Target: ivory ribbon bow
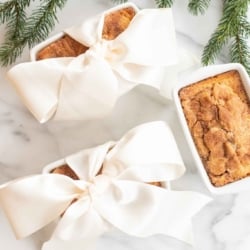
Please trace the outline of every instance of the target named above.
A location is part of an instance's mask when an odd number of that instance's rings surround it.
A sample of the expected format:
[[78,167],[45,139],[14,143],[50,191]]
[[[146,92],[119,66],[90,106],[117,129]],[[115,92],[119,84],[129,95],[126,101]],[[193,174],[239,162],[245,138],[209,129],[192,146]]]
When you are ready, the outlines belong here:
[[[58,218],[58,223],[51,239],[43,245],[43,250],[92,249],[97,237],[112,226],[132,236],[144,237],[156,234],[164,234],[192,244],[192,237],[191,218],[211,199],[201,194],[188,191],[171,191],[168,183],[166,188],[154,186],[148,182],[167,182],[177,179],[184,173],[185,169],[170,129],[164,122],[154,122],[141,125],[131,130],[117,142],[110,142],[97,147],[81,151],[62,160],[51,164],[46,167],[43,174],[17,179],[0,187],[0,202],[18,238],[26,237]],[[64,164],[68,165],[80,179],[74,180],[66,176],[57,174],[47,174],[53,169]]]
[[[147,9],[138,11],[127,29],[115,39],[110,41],[102,39],[102,30],[104,22],[104,16],[108,13],[114,11],[114,8],[105,12],[95,18],[85,21],[82,25],[68,29],[65,32],[81,43],[89,47],[85,53],[75,57],[46,59],[39,61],[23,63],[16,66],[8,72],[8,76],[27,107],[36,118],[41,122],[45,122],[52,118],[59,120],[64,120],[68,119],[75,120],[84,120],[102,117],[110,112],[119,97],[139,84],[145,84],[160,89],[166,72],[166,67],[173,71],[173,67],[177,62],[175,32],[172,17],[171,9]],[[118,7],[121,8],[132,6],[136,10],[138,9],[131,3]]]

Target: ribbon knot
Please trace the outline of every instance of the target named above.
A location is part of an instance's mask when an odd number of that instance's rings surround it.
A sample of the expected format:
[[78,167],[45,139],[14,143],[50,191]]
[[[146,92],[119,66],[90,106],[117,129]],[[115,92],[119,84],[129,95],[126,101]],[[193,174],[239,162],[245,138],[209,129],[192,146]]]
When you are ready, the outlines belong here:
[[[184,173],[185,169],[171,131],[164,122],[154,122],[142,125],[133,129],[126,134],[118,142],[110,142],[91,149],[83,150],[60,161],[46,166],[42,175],[25,177],[0,186],[0,202],[18,238],[25,237],[42,228],[53,221],[59,220],[50,240],[43,245],[43,250],[79,250],[83,249],[88,250],[93,249],[93,244],[102,233],[113,227],[132,236],[145,237],[155,234],[165,234],[192,244],[192,229],[191,222],[192,216],[211,200],[203,195],[194,192],[184,191],[174,191],[152,185],[145,182],[167,182],[177,179]],[[51,170],[66,164],[74,171],[79,180],[74,180],[65,175],[57,174],[51,174]]]
[[104,40],[104,39],[101,40],[92,45],[85,53],[85,54],[87,58],[89,54],[91,56],[95,55],[97,57],[104,58],[105,60],[108,49],[108,44],[109,42]]
[[105,12],[101,15],[86,21],[82,24],[68,29],[64,32],[79,42],[90,47],[87,51],[75,58],[71,57],[55,58],[46,59],[39,61],[24,63],[17,65],[8,72],[8,75],[27,107],[40,122],[45,122],[52,118],[59,120],[71,119],[72,120],[85,120],[102,117],[110,113],[118,98],[139,84],[143,84],[151,86],[160,90],[168,67],[173,71],[173,67],[177,62],[177,53],[172,14],[170,9],[155,9],[139,10],[132,4],[128,4],[120,8],[131,7],[137,12],[126,30],[113,40],[104,40],[102,37],[102,30],[104,23],[104,16],[110,12]]
[[109,176],[101,174],[94,177],[89,187],[88,188],[89,194],[92,199],[96,196],[99,196],[105,193],[109,185],[110,185],[111,179]]

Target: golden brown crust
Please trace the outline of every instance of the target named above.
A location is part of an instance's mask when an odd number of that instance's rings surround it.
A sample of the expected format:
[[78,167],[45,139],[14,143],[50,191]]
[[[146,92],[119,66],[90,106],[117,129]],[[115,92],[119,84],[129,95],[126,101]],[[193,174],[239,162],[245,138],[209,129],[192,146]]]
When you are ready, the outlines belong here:
[[[68,35],[64,35],[63,37],[54,42],[50,44],[46,47],[40,50],[37,54],[37,60],[40,60],[48,58],[63,57],[75,57],[87,51],[88,47],[87,47],[76,41]],[[103,39],[110,40],[114,39],[127,28],[129,24],[135,15],[135,11],[132,7],[128,7],[120,10],[118,10],[109,14],[105,17],[103,31],[102,35]]]
[[179,95],[184,113],[191,133],[197,148],[199,154],[202,160],[211,182],[215,186],[222,186],[250,175],[250,106],[249,99],[242,84],[240,76],[237,71],[230,71],[201,81],[183,88],[179,91]]
[[50,44],[46,47],[39,51],[37,55],[37,60],[40,60],[48,58],[65,57],[75,57],[85,52],[89,48],[85,46],[76,41],[69,36],[68,35],[64,35],[63,37],[56,41]]
[[51,173],[56,174],[60,174],[65,175],[75,180],[78,180],[79,179],[75,172],[67,165],[63,165],[63,166],[58,167],[52,170]]
[[130,7],[129,7],[111,13],[105,16],[104,25],[102,35],[103,39],[109,40],[113,40],[114,39],[126,29],[131,21],[135,15],[136,14],[134,9]]
[[148,184],[154,185],[155,186],[162,187],[162,186],[161,182],[149,182]]

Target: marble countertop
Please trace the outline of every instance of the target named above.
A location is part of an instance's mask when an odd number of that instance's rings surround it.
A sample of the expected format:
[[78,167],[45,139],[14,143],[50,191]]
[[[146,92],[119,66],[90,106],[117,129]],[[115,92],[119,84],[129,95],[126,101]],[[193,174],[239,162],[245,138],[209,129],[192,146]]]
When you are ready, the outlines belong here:
[[[31,174],[39,173],[45,165],[81,149],[97,145],[107,141],[119,139],[129,129],[141,123],[156,120],[163,120],[168,122],[173,131],[187,169],[186,175],[173,184],[176,189],[187,189],[209,194],[206,188],[197,172],[185,140],[172,102],[164,99],[151,89],[139,87],[128,93],[119,100],[111,115],[102,120],[85,122],[49,122],[45,124],[39,124],[30,114],[21,102],[19,98],[5,77],[8,68],[0,68],[0,184],[15,178]],[[156,236],[143,239],[134,238],[120,233],[107,234],[100,238],[97,250],[109,249],[124,250],[130,249],[187,250],[195,249],[200,250],[245,250],[250,249],[250,199],[249,192],[233,195],[227,195],[215,196],[213,201],[195,216],[193,223],[196,242],[195,248],[171,238],[164,236]],[[190,52],[199,59],[203,48],[217,24],[221,14],[222,1],[212,0],[210,8],[204,16],[194,17],[187,11],[187,0],[176,0],[173,9],[176,28],[178,45]],[[76,0],[69,1],[64,9],[59,13],[59,22],[52,33],[53,34],[85,18],[112,6],[111,0]],[[41,231],[26,239],[20,241],[16,240],[4,215],[0,211],[0,244],[2,249],[23,250],[39,250],[43,240],[46,235],[46,231]],[[154,0],[134,1],[140,7],[154,7]],[[222,52],[217,63],[228,62],[227,54]],[[27,49],[18,61],[27,61],[29,56]],[[0,32],[0,41],[3,41],[3,32]]]

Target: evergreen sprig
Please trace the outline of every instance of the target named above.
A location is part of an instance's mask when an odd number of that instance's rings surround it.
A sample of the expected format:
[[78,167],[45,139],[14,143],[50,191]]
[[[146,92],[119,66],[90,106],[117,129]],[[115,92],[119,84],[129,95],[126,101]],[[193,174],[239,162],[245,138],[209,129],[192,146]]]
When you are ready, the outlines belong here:
[[250,75],[250,52],[248,47],[247,42],[245,37],[241,35],[236,35],[233,40],[231,46],[230,54],[232,62],[240,62],[246,69],[249,75]]
[[209,6],[211,0],[189,0],[188,7],[189,11],[193,14],[196,15],[200,14],[204,14],[207,9]]
[[173,4],[173,0],[155,0],[156,3],[159,8],[170,8]]
[[6,27],[7,31],[5,35],[5,40],[4,44],[0,47],[0,58],[2,65],[6,65],[10,64],[15,61],[15,60],[22,52],[25,46],[23,43],[18,46],[17,41],[19,41],[23,35],[26,17],[25,8],[30,5],[30,0],[11,0],[4,3],[1,3],[0,8],[0,19],[2,24],[6,23]]
[[117,4],[121,4],[127,2],[128,2],[128,0],[113,0],[111,1]]
[[[250,0],[224,0],[224,6],[222,16],[220,21],[215,31],[212,35],[210,39],[204,49],[202,57],[202,62],[205,66],[214,62],[219,53],[226,44],[229,44],[231,60],[235,62],[241,63],[245,67],[250,75],[250,59],[249,55],[250,51],[246,41],[250,33],[250,25],[247,19],[247,13],[248,7]],[[229,42],[233,40],[232,45],[231,43],[231,47]]]
[[31,47],[35,44],[41,41],[48,36],[50,32],[53,28],[58,20],[56,14],[58,9],[62,9],[67,1],[68,0],[44,0],[43,5],[39,6],[39,8],[34,10],[32,14],[28,19],[25,26],[25,30],[24,35],[27,40],[29,47]]
[[26,46],[31,47],[35,44],[45,39],[53,28],[57,19],[56,15],[58,10],[63,8],[67,0],[42,0],[39,7],[33,11],[31,15],[27,17],[26,12],[27,8],[30,4],[30,0],[10,0],[0,5],[0,18],[1,24],[6,24],[6,28],[5,41],[0,48],[0,63],[4,66],[11,64],[19,57]]
[[[14,19],[15,20],[17,16],[24,13],[24,9],[25,7],[30,5],[30,0],[12,0],[1,3],[0,4],[0,23],[3,24]],[[15,18],[12,17],[14,16]]]
[[[33,0],[8,0],[0,4],[0,24],[6,25],[5,41],[0,48],[0,64],[5,66],[13,63],[19,57],[26,46],[31,47],[35,44],[47,38],[47,37],[57,21],[57,12],[65,6],[67,0],[39,0],[40,4],[36,9],[32,11],[31,15],[27,16],[27,9]],[[205,65],[213,63],[225,45],[229,45],[231,60],[233,62],[238,62],[245,66],[250,75],[250,49],[247,43],[250,33],[250,24],[247,18],[247,12],[250,0],[223,0],[223,10],[222,17],[216,29],[209,40],[203,51],[201,62]],[[189,0],[188,5],[188,9],[193,15],[204,14],[212,0]],[[174,0],[155,0],[157,7],[161,8],[170,7],[174,4]],[[127,0],[111,0],[116,3],[122,3],[127,2]]]

